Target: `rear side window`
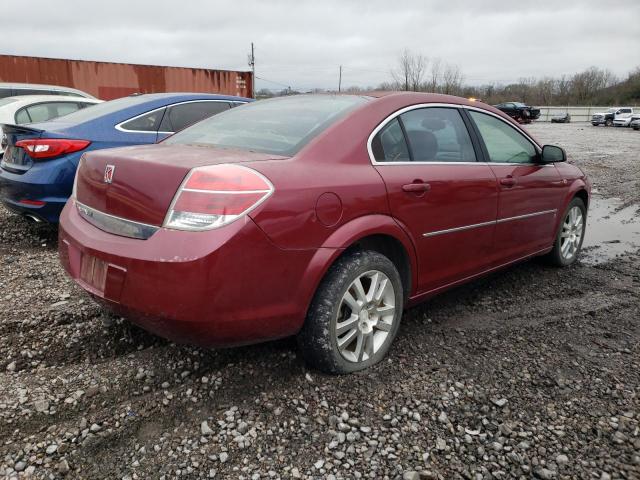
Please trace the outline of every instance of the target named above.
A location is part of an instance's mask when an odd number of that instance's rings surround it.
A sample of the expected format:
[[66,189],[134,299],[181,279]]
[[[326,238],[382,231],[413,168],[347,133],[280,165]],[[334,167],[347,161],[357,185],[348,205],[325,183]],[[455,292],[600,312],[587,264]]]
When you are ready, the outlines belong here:
[[169,107],[160,127],[160,131],[165,132],[175,132],[183,129],[192,124],[216,114],[231,109],[230,103],[224,102],[216,102],[211,101],[207,102],[190,102]]
[[414,162],[475,162],[476,158],[474,149],[468,131],[459,111],[453,108],[428,107],[409,111],[401,115],[400,118],[405,128]]
[[15,113],[15,118],[16,124],[24,124],[32,122],[27,112],[26,108],[24,108]]
[[15,118],[18,123],[30,123],[42,122],[65,115],[75,112],[79,109],[78,104],[74,102],[49,102],[47,103],[42,103],[23,108],[17,112]]
[[49,104],[40,104],[31,106],[26,108],[32,123],[43,122],[57,116],[52,109]]
[[411,161],[408,148],[402,128],[397,118],[390,122],[379,132],[376,135],[372,141],[372,149],[374,157],[377,162],[406,162]]
[[134,118],[120,125],[120,128],[130,131],[152,132],[154,133],[158,131],[161,122],[166,109],[162,108],[144,114]]
[[533,144],[523,135],[504,122],[490,115],[474,111],[468,112],[478,128],[487,149],[491,162],[506,163],[530,163],[534,162],[537,156],[537,151]]

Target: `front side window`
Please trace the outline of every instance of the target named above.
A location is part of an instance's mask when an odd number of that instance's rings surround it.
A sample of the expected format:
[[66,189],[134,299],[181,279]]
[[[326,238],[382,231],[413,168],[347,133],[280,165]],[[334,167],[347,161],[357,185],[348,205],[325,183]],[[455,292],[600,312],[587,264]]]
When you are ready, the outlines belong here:
[[403,123],[411,150],[413,161],[420,162],[476,162],[476,157],[472,142],[466,127],[459,111],[454,108],[430,107],[411,110],[399,116]]
[[372,149],[374,157],[377,162],[406,162],[411,161],[408,148],[402,128],[397,118],[390,122],[379,132],[376,135],[372,141]]
[[175,132],[183,129],[190,125],[216,114],[231,109],[229,103],[225,102],[217,102],[210,101],[206,102],[192,102],[176,105],[169,107],[164,117],[160,126],[160,131],[165,132]]
[[533,144],[523,135],[505,122],[490,115],[474,111],[468,111],[471,117],[475,123],[485,144],[491,162],[502,163],[533,163],[537,157],[537,151]]
[[161,122],[166,108],[161,108],[156,110],[146,113],[121,124],[120,128],[131,131],[150,132],[154,133],[158,131]]

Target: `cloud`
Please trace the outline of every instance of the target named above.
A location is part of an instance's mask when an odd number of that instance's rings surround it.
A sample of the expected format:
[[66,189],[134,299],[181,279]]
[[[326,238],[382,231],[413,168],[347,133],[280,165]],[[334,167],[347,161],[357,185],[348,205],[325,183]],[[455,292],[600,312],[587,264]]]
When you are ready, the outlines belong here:
[[68,0],[54,7],[50,1],[30,0],[28,10],[22,2],[8,0],[3,12],[21,12],[14,20],[4,15],[0,53],[149,64],[247,70],[247,56],[251,42],[255,42],[257,75],[264,79],[257,82],[258,87],[279,88],[283,85],[301,88],[336,88],[339,65],[343,65],[343,85],[374,86],[388,79],[400,52],[405,48],[432,58],[440,58],[461,68],[467,83],[511,82],[523,77],[555,76],[573,73],[593,65],[610,69],[621,77],[637,65],[640,48],[640,2],[633,0],[606,2],[599,0],[544,0],[533,2],[501,0],[466,1],[456,0],[379,0],[357,1],[335,0],[311,1],[291,0],[231,2],[227,1],[187,0],[183,2],[112,0],[108,1]]

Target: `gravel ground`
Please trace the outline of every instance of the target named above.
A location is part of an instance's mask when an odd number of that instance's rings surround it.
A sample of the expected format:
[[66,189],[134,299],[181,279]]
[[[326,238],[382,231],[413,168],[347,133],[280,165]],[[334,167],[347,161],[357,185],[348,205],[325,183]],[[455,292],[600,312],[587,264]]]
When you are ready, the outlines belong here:
[[[246,478],[498,479],[509,478],[640,479],[640,250],[629,251],[603,263],[582,263],[560,270],[532,261],[449,292],[405,313],[401,330],[387,361],[363,373],[333,378],[308,369],[298,357],[293,340],[226,350],[207,350],[170,344],[102,311],[63,274],[56,257],[56,230],[27,223],[0,209],[0,474],[10,478],[103,478],[107,479]],[[619,198],[622,205],[640,204],[640,132],[578,124],[534,124],[528,128],[541,140],[566,146],[572,159],[586,169],[602,195]]]

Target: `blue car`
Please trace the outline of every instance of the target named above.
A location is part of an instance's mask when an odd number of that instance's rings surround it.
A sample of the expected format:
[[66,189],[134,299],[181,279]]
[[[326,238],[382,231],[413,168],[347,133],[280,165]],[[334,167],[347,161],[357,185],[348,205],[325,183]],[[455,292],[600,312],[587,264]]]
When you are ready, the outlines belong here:
[[251,101],[247,98],[209,94],[166,93],[129,96],[100,104],[47,122],[22,125],[2,125],[4,154],[0,163],[0,200],[8,208],[24,215],[34,221],[56,223],[63,208],[72,191],[75,173],[81,156],[86,151],[124,146],[156,143],[171,134],[207,117]]

